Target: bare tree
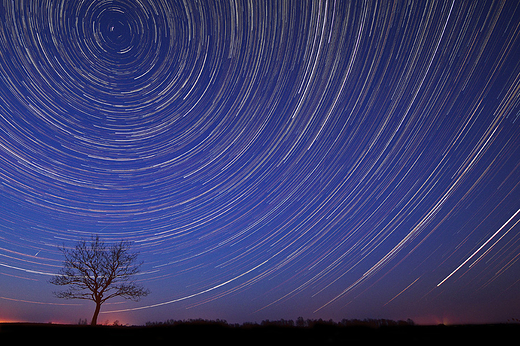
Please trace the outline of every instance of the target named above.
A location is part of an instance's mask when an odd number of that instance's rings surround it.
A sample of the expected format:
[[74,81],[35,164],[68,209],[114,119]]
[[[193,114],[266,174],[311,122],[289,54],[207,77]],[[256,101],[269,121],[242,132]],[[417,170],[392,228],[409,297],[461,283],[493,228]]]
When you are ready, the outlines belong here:
[[78,243],[74,249],[60,248],[65,257],[64,266],[57,275],[50,280],[51,284],[62,286],[70,286],[67,290],[59,292],[52,292],[59,298],[93,300],[97,305],[90,325],[96,325],[101,306],[107,300],[118,296],[135,301],[139,301],[141,297],[148,295],[149,291],[131,280],[134,275],[138,273],[142,262],[136,263],[138,253],[129,253],[130,247],[130,242],[120,242],[107,247],[99,238],[99,236],[94,236],[89,243],[83,240]]

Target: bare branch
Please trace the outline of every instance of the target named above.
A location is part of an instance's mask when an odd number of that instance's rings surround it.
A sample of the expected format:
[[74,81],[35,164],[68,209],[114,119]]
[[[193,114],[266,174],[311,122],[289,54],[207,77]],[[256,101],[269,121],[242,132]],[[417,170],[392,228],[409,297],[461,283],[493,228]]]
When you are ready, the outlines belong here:
[[63,268],[48,282],[58,286],[70,286],[67,290],[59,292],[53,292],[57,298],[72,299],[82,299],[93,300],[96,304],[96,310],[92,321],[95,325],[101,304],[107,300],[118,296],[135,301],[149,294],[148,290],[130,280],[135,274],[139,273],[142,262],[137,262],[138,253],[130,253],[131,243],[123,241],[108,247],[100,240],[99,236],[94,236],[89,243],[84,240],[79,242],[74,249],[68,249],[64,246],[60,248],[64,256]]

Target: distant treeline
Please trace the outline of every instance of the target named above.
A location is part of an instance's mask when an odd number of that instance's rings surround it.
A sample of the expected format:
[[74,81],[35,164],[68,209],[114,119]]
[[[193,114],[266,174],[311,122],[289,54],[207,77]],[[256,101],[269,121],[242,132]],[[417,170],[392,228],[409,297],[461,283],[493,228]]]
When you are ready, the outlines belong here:
[[199,319],[177,320],[171,319],[161,322],[146,322],[145,326],[166,326],[189,325],[214,325],[237,328],[244,328],[267,327],[271,326],[278,327],[288,327],[311,328],[318,326],[328,326],[341,327],[358,326],[376,328],[387,326],[412,326],[415,324],[411,319],[394,321],[389,319],[343,319],[338,322],[332,320],[314,319],[305,319],[302,317],[298,317],[296,321],[283,319],[277,320],[264,320],[259,323],[255,322],[246,322],[242,324],[234,323],[229,323],[225,320],[213,320]]

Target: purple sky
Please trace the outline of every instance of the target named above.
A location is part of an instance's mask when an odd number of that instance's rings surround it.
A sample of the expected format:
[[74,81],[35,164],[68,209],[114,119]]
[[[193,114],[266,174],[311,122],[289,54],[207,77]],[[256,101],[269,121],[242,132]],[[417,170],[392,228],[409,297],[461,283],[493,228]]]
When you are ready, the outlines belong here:
[[0,1],[0,321],[72,322],[92,318],[93,302],[57,299],[48,280],[60,269],[62,258],[57,245],[73,246],[77,240],[97,234],[106,242],[130,240],[144,262],[138,281],[152,292],[140,302],[116,300],[105,303],[98,321],[118,321],[131,324],[187,318],[223,319],[234,322],[305,318],[343,319],[366,318],[412,319],[418,323],[491,323],[520,317],[520,51],[520,2],[425,1],[409,4],[404,1],[225,1],[111,0]]

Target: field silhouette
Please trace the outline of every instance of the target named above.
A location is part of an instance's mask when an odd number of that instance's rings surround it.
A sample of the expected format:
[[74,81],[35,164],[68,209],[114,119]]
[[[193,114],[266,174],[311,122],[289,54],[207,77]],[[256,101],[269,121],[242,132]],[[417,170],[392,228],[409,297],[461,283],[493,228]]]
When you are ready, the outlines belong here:
[[346,320],[336,323],[331,321],[313,320],[299,320],[263,321],[259,323],[229,324],[225,321],[193,320],[183,321],[149,322],[142,326],[99,325],[95,326],[34,323],[0,323],[0,341],[1,345],[28,344],[76,345],[180,345],[189,344],[210,345],[218,343],[237,345],[241,344],[256,345],[347,345],[371,342],[386,344],[390,342],[398,342],[402,344],[460,342],[465,344],[477,341],[481,343],[508,344],[517,339],[520,331],[520,324],[466,325],[455,325],[419,326],[410,321],[368,320]]

